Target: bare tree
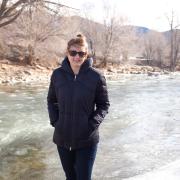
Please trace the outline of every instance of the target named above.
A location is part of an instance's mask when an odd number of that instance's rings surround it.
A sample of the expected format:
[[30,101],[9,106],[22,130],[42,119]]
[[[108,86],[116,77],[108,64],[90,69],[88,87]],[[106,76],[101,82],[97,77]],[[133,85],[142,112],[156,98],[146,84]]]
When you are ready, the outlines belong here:
[[180,24],[175,24],[176,22],[175,23],[175,18],[176,18],[173,9],[170,16],[166,16],[170,27],[170,67],[171,71],[174,71],[177,64],[179,58],[178,55],[179,57],[180,45],[180,30],[179,32],[178,27],[180,27]]
[[98,41],[98,31],[100,27],[99,23],[96,23],[93,18],[92,16],[93,12],[92,11],[94,7],[94,4],[89,2],[83,4],[83,16],[86,18],[82,18],[82,19],[79,26],[80,26],[80,30],[86,37],[88,41],[89,45],[90,54],[93,58],[94,62],[95,65],[96,63],[96,53]]
[[127,26],[128,21],[126,17],[121,16],[117,14],[116,9],[117,11],[116,6],[110,6],[110,2],[104,2],[104,17],[103,30],[101,33],[100,37],[102,56],[102,61],[101,66],[106,66],[108,61],[115,62],[119,62],[122,60],[126,61],[128,58],[128,46],[130,46],[130,39],[132,40],[133,35],[134,31],[132,27],[128,25]]
[[129,47],[132,39],[131,37],[133,30],[132,26],[127,26],[127,18],[124,17],[117,14],[116,10],[117,10],[115,5],[113,5],[108,1],[104,1],[103,4],[103,14],[102,23],[100,23],[96,22],[93,18],[93,8],[94,8],[92,3],[85,3],[83,7],[83,14],[85,18],[81,21],[79,29],[85,34],[89,42],[91,54],[97,63],[98,64],[95,65],[104,67],[107,65],[108,61],[114,63],[119,63],[123,58],[123,60],[128,59]]
[[164,35],[158,32],[152,31],[151,31],[146,34],[145,34],[143,38],[144,40],[143,45],[144,49],[143,51],[143,55],[146,60],[148,65],[156,65],[160,67],[163,65],[166,51],[166,43]]
[[165,65],[166,67],[166,60],[165,56],[166,58],[167,46],[167,41],[165,39],[164,35],[160,34],[157,34],[155,40],[155,48],[156,46],[154,59],[155,61],[155,65],[159,66],[160,68],[164,68]]
[[[10,0],[1,0],[0,3],[0,28],[9,24],[16,20],[23,11],[27,6],[32,6],[34,4],[39,3],[43,4],[44,7],[52,12],[58,13],[56,12],[55,12],[54,8],[50,8],[53,6],[64,7],[72,9],[76,9],[62,4],[60,3],[55,2],[46,0],[18,0],[14,1]],[[51,7],[49,5],[50,3]]]
[[65,27],[64,27],[66,24],[65,20],[62,15],[60,9],[60,7],[57,7],[57,9],[52,9],[55,10],[51,13],[48,12],[45,7],[41,4],[35,4],[32,6],[28,6],[21,17],[18,20],[16,24],[17,29],[15,37],[17,35],[17,31],[21,38],[22,36],[22,40],[21,44],[26,47],[27,50],[25,56],[25,60],[27,64],[33,65],[33,62],[34,64],[36,58],[35,57],[36,55],[43,51],[42,49],[42,45],[40,44],[44,44],[44,50],[46,45],[46,43],[49,39],[53,40],[53,37],[57,37],[55,38],[61,37],[61,39],[64,35],[63,31]]
[[144,56],[146,60],[148,65],[153,65],[151,64],[154,59],[155,53],[155,48],[154,43],[155,37],[154,33],[150,32],[144,36],[144,47],[143,56]]
[[[50,40],[54,42],[53,37],[62,37],[64,33],[63,34],[63,29],[66,23],[64,17],[70,11],[68,10],[73,8],[60,4],[56,2],[41,0],[29,0],[24,8],[19,18],[14,21],[16,23],[11,24],[12,21],[10,22],[6,32],[6,37],[8,37],[7,45],[9,41],[10,47],[17,47],[19,50],[21,46],[22,47],[20,51],[23,56],[19,58],[25,60],[23,61],[30,65],[33,65],[36,59],[37,55],[44,53],[43,50],[49,50],[49,46],[53,43],[49,42],[47,46],[46,44],[47,40],[52,39]],[[55,47],[55,41],[53,45]],[[42,44],[45,46],[42,48]]]

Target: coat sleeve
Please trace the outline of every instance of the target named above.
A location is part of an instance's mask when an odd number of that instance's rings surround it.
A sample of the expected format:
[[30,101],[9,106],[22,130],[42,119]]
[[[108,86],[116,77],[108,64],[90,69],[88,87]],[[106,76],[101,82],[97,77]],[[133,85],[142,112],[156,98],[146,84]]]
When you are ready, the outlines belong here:
[[57,99],[55,90],[54,81],[54,74],[52,74],[49,87],[47,98],[48,113],[49,113],[50,124],[54,127],[55,124],[58,119],[59,115],[59,112]]
[[101,123],[108,112],[109,106],[110,106],[108,94],[106,80],[104,76],[101,76],[101,77],[97,85],[95,97],[95,102],[96,108],[92,115],[90,119],[91,119],[90,122],[90,126],[93,130],[98,128]]

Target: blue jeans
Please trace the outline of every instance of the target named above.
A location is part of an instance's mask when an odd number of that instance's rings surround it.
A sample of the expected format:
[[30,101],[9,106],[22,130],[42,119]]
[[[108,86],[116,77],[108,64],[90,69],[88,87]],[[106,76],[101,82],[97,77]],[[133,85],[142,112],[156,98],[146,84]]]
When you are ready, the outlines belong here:
[[91,180],[91,176],[94,162],[96,155],[97,149],[97,145],[95,145],[93,146],[84,148],[73,150],[70,151],[70,150],[57,146],[57,147],[61,162],[63,168],[66,176],[66,180]]

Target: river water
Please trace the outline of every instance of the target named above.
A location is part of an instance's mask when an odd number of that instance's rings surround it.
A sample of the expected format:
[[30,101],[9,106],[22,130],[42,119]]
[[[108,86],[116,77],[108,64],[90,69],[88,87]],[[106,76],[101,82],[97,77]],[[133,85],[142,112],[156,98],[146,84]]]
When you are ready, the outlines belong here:
[[[146,75],[122,75],[117,81],[108,80],[108,86],[111,105],[109,113],[100,128],[100,134],[101,138],[93,172],[93,180],[118,180],[127,179],[160,168],[180,159],[180,75],[164,75],[155,77],[151,77]],[[53,128],[49,124],[46,101],[48,84],[38,84],[34,85],[0,86],[0,180],[22,180],[26,179],[31,180],[64,180],[64,174],[62,170],[56,148],[52,141]]]

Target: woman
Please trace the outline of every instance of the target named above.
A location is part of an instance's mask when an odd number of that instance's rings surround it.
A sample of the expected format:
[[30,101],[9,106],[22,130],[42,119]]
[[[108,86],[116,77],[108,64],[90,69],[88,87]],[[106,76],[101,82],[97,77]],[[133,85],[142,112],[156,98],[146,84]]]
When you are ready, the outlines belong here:
[[53,140],[57,147],[61,162],[63,168],[66,176],[66,180],[91,180],[91,175],[97,149],[97,145],[99,141],[99,134],[98,129],[100,124],[103,120],[108,111],[109,106],[109,102],[106,83],[104,76],[103,76],[92,67],[92,59],[88,57],[88,45],[84,36],[80,34],[77,37],[70,40],[67,45],[67,57],[62,61],[62,66],[56,69],[51,76],[51,80],[47,99],[48,103],[48,109],[51,125],[55,128]]

